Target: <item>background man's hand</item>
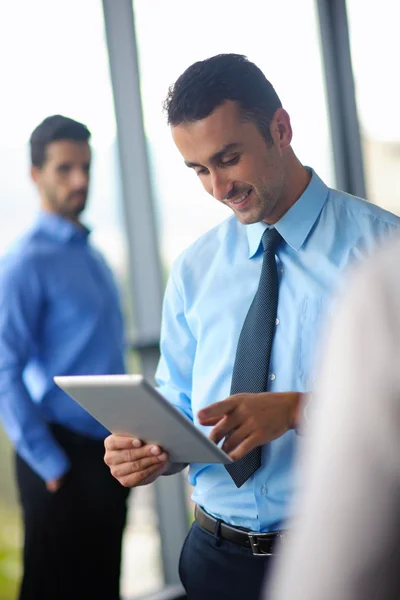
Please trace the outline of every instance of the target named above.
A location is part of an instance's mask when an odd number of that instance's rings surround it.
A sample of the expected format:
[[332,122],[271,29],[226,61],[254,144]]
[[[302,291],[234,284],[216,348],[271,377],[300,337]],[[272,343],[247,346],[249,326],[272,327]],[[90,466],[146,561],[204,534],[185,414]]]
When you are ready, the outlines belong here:
[[199,424],[206,426],[214,425],[209,437],[216,443],[226,438],[222,446],[223,450],[228,453],[233,460],[238,460],[256,447],[260,446],[280,437],[295,425],[297,412],[301,394],[297,392],[290,392],[278,393],[267,392],[256,394],[236,394],[220,402],[215,403],[198,412]]
[[111,435],[105,439],[105,454],[104,461],[108,465],[113,476],[125,487],[134,487],[151,483],[166,471],[169,465],[167,453],[162,451],[159,446],[143,444],[140,440],[122,436]]
[[59,478],[54,480],[50,480],[46,481],[46,486],[48,491],[54,493],[58,491],[61,487],[63,484],[65,477],[66,476],[63,476]]

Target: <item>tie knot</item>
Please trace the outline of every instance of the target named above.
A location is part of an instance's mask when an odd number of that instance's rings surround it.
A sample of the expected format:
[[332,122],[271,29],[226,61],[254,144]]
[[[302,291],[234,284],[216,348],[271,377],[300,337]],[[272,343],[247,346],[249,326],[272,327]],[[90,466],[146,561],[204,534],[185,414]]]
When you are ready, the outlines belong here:
[[274,228],[269,228],[271,229],[266,229],[262,237],[262,241],[263,247],[264,252],[269,251],[275,251],[275,250],[282,238],[278,231]]

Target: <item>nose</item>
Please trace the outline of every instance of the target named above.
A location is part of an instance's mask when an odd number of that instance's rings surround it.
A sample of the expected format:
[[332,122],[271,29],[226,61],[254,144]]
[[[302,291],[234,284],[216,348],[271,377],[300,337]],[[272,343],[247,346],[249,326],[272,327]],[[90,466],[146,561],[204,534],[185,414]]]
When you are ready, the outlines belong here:
[[227,176],[223,173],[215,171],[216,172],[211,172],[211,179],[212,193],[213,197],[222,202],[229,194],[232,189],[233,185],[229,180]]
[[88,186],[89,178],[88,172],[86,170],[77,168],[73,170],[72,177],[72,182],[74,187],[78,189],[85,188]]

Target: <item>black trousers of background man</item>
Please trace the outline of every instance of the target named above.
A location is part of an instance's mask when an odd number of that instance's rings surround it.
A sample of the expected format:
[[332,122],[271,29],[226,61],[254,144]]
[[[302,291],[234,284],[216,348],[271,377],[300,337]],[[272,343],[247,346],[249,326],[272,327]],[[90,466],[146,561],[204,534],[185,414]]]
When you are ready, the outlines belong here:
[[25,533],[23,560],[23,575],[19,600],[119,600],[119,585],[122,536],[126,518],[126,502],[129,491],[114,479],[104,461],[104,446],[102,441],[94,440],[74,433],[56,424],[52,429],[53,434],[68,456],[72,466],[61,488],[55,494],[47,491],[45,484],[17,454],[16,459],[16,474],[23,514]]
[[262,588],[271,567],[272,557],[264,557],[254,556],[251,550],[222,539],[218,535],[218,530],[214,535],[201,528],[195,521],[186,538],[181,554],[179,566],[179,574],[187,595],[188,600],[260,600]]

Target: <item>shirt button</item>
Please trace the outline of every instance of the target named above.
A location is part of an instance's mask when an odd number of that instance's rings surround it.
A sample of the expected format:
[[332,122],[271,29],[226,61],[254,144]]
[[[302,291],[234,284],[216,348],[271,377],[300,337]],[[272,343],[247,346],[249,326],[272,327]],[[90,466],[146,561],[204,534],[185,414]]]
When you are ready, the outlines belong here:
[[274,381],[276,377],[275,374],[272,373],[269,377],[270,380],[273,381]]
[[277,318],[276,317],[275,324],[276,325],[278,325],[280,322],[281,321]]
[[267,494],[267,486],[265,483],[262,487],[262,493],[265,497]]
[[280,270],[281,275],[282,274],[284,273],[284,269],[282,267]]

